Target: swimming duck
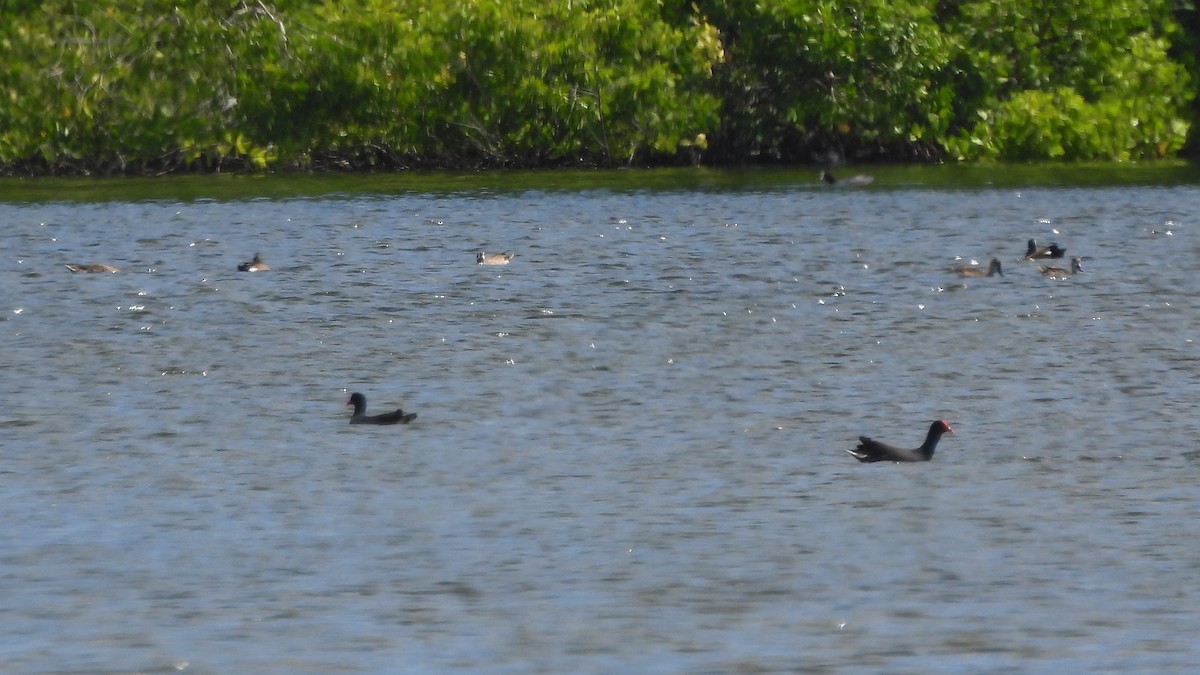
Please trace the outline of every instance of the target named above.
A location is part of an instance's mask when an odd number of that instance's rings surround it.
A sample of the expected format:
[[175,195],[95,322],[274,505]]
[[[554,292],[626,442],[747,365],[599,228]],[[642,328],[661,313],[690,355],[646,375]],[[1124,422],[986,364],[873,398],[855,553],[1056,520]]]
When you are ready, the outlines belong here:
[[843,179],[838,179],[831,171],[822,171],[820,175],[820,180],[827,184],[858,185],[866,185],[873,182],[874,177],[866,174],[859,174]]
[[1053,278],[1064,278],[1083,271],[1082,264],[1082,257],[1076,256],[1071,258],[1071,267],[1069,271],[1063,268],[1044,266],[1039,266],[1039,271],[1045,276]]
[[507,265],[511,259],[515,256],[515,252],[507,252],[490,254],[480,251],[477,255],[477,264],[482,265]]
[[969,278],[981,277],[1004,276],[1002,270],[1002,266],[999,259],[993,258],[990,262],[989,267],[985,270],[978,267],[960,266],[953,270],[961,277],[971,277]]
[[238,266],[238,271],[246,272],[269,271],[270,267],[261,256],[261,254],[256,252],[252,261],[240,263]]
[[351,395],[346,405],[354,407],[354,411],[350,419],[350,424],[370,424],[379,425],[406,424],[412,421],[417,417],[416,413],[405,413],[399,408],[392,412],[371,416],[365,415],[366,400],[364,395],[356,392]]
[[866,463],[883,461],[902,462],[909,462],[930,461],[941,436],[945,433],[954,433],[949,424],[944,420],[937,420],[932,423],[922,446],[914,450],[907,450],[883,443],[864,436],[859,437],[859,445],[853,450],[845,450],[860,461]]
[[1056,258],[1060,258],[1064,257],[1066,249],[1059,247],[1057,243],[1053,243],[1046,247],[1038,247],[1034,239],[1029,239],[1027,245],[1027,251],[1024,259],[1028,260],[1033,259]]
[[118,268],[109,265],[101,264],[66,264],[65,266],[74,273],[115,273],[120,272]]

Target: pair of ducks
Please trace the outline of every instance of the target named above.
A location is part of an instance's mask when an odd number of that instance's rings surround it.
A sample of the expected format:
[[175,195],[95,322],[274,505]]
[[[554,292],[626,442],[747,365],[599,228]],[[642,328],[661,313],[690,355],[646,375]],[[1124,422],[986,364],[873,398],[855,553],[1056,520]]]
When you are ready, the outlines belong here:
[[[507,265],[515,255],[514,251],[489,254],[483,251],[478,252],[476,260],[478,265]],[[242,263],[238,265],[238,270],[245,272],[268,271],[270,268],[262,257],[260,253],[256,253],[253,260]]]
[[[116,273],[121,270],[113,266],[102,264],[67,264],[65,265],[72,273]],[[267,271],[271,269],[262,257],[260,253],[256,253],[251,261],[243,262],[238,265],[237,270],[243,272],[250,272]]]
[[[514,251],[489,254],[481,250],[477,255],[477,264],[482,265],[507,265],[515,255]],[[237,269],[244,272],[267,271],[271,269],[262,257],[260,253],[256,253],[253,260],[239,264]]]
[[[1045,247],[1038,247],[1034,238],[1027,241],[1027,250],[1024,260],[1056,259],[1065,257],[1066,249],[1061,247],[1055,242]],[[1064,268],[1048,266],[1039,266],[1039,271],[1045,276],[1052,278],[1063,278],[1083,272],[1081,256],[1071,257],[1071,266],[1069,270]]]
[[[366,397],[361,393],[355,392],[349,398],[346,405],[353,406],[354,410],[350,419],[351,424],[389,425],[410,423],[417,417],[417,413],[405,413],[400,407],[391,412],[374,415],[366,415]],[[480,265],[507,265],[514,256],[514,252],[508,252],[488,254],[483,251],[478,251],[476,261]],[[260,257],[256,256],[255,260],[258,261]]]
[[[489,254],[483,251],[478,252],[476,260],[478,265],[507,265],[515,255],[514,251]],[[260,253],[256,253],[253,260],[239,264],[237,270],[245,272],[268,271],[270,268],[262,257]]]
[[[516,254],[513,252],[507,252],[488,254],[483,251],[478,252],[476,260],[478,265],[507,265]],[[256,253],[253,260],[239,264],[237,270],[245,272],[266,271],[270,268],[262,257],[260,253]]]
[[[953,430],[946,420],[936,420],[931,424],[923,445],[914,450],[909,450],[878,441],[866,436],[860,436],[858,446],[853,450],[846,451],[861,462],[870,463],[883,461],[900,462],[909,462],[930,461],[941,436],[946,433],[953,434]],[[350,419],[351,424],[389,425],[410,423],[417,417],[417,413],[406,413],[399,408],[391,412],[370,416],[366,415],[366,399],[363,394],[356,392],[349,397],[346,406],[354,406],[354,411]]]
[[[1038,247],[1034,238],[1027,241],[1027,250],[1023,260],[1029,260],[1059,258],[1064,257],[1066,250],[1055,243],[1045,247]],[[954,269],[960,276],[972,278],[981,277],[1003,276],[1002,265],[999,259],[993,257],[986,271],[981,268],[960,266]],[[1071,259],[1071,266],[1069,270],[1057,267],[1045,266],[1040,266],[1039,271],[1045,276],[1052,278],[1063,278],[1082,272],[1082,257],[1076,256]]]

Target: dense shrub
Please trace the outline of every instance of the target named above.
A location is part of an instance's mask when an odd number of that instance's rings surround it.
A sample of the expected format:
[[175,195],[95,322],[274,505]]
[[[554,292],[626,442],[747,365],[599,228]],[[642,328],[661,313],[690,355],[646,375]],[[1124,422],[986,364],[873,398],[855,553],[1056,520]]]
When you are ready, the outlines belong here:
[[1189,127],[1188,103],[1196,84],[1190,73],[1169,55],[1170,40],[1181,36],[1165,2],[1104,2],[1097,0],[1064,0],[1055,4],[1028,0],[959,2],[944,23],[964,44],[959,62],[966,80],[983,85],[965,89],[956,134],[945,141],[952,158],[998,157],[1005,159],[1124,159],[1170,155],[1181,149]]
[[832,156],[888,158],[1123,159],[1169,155],[1180,149],[1189,128],[1188,103],[1196,87],[1190,71],[1170,56],[1171,41],[1182,37],[1165,0],[1108,2],[1104,0],[945,0],[935,3],[894,0],[863,0],[853,3],[807,0],[752,4],[718,0],[701,3],[701,9],[724,34],[731,58],[718,85],[724,104],[718,150],[729,160],[750,155],[789,160],[818,160]]
[[713,28],[691,18],[678,24],[665,22],[655,4],[630,0],[570,3],[484,0],[466,3],[367,0],[363,2],[118,2],[110,5],[54,0],[41,3],[9,3],[0,35],[0,51],[10,68],[0,74],[0,165],[28,171],[153,171],[287,166],[514,165],[628,162],[679,157],[680,148],[717,125],[718,102],[707,83],[722,50]]
[[953,45],[934,20],[927,3],[902,0],[868,0],[856,3],[816,0],[753,4],[721,0],[701,4],[701,9],[722,31],[730,58],[718,84],[723,101],[722,128],[714,149],[730,160],[749,156],[790,161],[812,161],[830,155],[905,157],[936,154],[939,139],[948,129],[947,109],[953,98],[953,81],[945,76]]
[[466,0],[203,0],[191,3],[145,0],[98,3],[67,0],[0,0],[0,169],[11,173],[220,171],[230,169],[619,165],[653,162],[805,162],[849,159],[1129,159],[1176,154],[1189,133],[1199,24],[1189,6],[1172,11],[1169,1],[900,0],[737,2],[733,0]]

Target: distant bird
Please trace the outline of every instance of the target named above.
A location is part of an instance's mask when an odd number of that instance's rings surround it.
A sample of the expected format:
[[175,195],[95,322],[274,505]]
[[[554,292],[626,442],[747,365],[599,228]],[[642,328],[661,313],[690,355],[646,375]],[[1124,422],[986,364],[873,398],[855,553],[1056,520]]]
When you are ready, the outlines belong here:
[[877,441],[865,436],[859,436],[859,445],[853,450],[845,450],[861,462],[867,463],[884,461],[901,462],[915,462],[931,460],[938,442],[944,433],[954,433],[949,424],[944,420],[939,420],[932,423],[922,446],[914,450],[907,450]]
[[858,185],[866,185],[874,182],[874,177],[866,174],[859,174],[843,179],[838,179],[831,171],[822,171],[820,175],[820,180],[827,184]]
[[269,271],[270,267],[261,256],[261,254],[256,252],[252,261],[240,263],[238,266],[238,271],[247,272]]
[[1002,266],[999,259],[993,258],[990,262],[989,267],[985,270],[979,267],[961,266],[955,268],[954,270],[960,277],[981,277],[1004,276],[1002,270]]
[[1024,259],[1029,260],[1033,259],[1056,258],[1063,258],[1067,249],[1059,247],[1057,243],[1053,243],[1046,247],[1038,247],[1034,239],[1029,239],[1027,245],[1027,251]]
[[65,265],[72,273],[115,273],[120,272],[118,268],[109,265],[101,264],[67,264]]
[[356,392],[352,394],[347,402],[347,406],[354,406],[354,411],[350,419],[350,424],[370,424],[379,425],[406,424],[412,421],[417,417],[416,413],[405,413],[400,409],[387,413],[371,416],[365,415],[366,399],[364,395]]
[[1053,278],[1064,278],[1071,275],[1083,272],[1082,263],[1082,257],[1076,256],[1071,258],[1071,267],[1069,271],[1063,268],[1044,266],[1040,266],[1039,270],[1043,275]]
[[515,256],[515,252],[507,252],[490,254],[480,251],[477,255],[477,264],[482,265],[507,265],[511,259]]

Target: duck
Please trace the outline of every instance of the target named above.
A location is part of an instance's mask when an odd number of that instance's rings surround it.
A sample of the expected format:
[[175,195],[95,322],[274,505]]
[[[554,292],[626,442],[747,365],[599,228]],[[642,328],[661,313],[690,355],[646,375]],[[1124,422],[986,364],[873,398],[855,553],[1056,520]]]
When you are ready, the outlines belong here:
[[838,179],[831,171],[822,171],[820,175],[820,180],[824,183],[832,185],[834,184],[851,185],[866,185],[874,182],[874,177],[866,174],[859,174],[843,179]]
[[510,251],[508,252],[488,254],[481,250],[477,255],[477,264],[482,265],[507,265],[511,259],[515,256],[515,253]]
[[261,256],[261,254],[256,252],[254,256],[253,260],[240,263],[237,269],[242,272],[248,272],[269,271],[270,267]]
[[417,417],[417,413],[405,413],[399,408],[392,412],[371,416],[365,415],[366,405],[366,398],[363,394],[355,392],[349,398],[346,405],[354,407],[354,411],[350,419],[350,424],[371,424],[378,425],[407,424],[411,422]]
[[1024,259],[1028,260],[1050,258],[1063,258],[1067,249],[1059,247],[1057,243],[1052,243],[1046,247],[1038,247],[1034,239],[1029,239],[1027,243],[1027,251]]
[[1071,257],[1071,266],[1070,270],[1056,267],[1040,266],[1039,271],[1045,276],[1053,278],[1064,278],[1071,275],[1083,272],[1082,263],[1083,258],[1079,256]]
[[863,463],[868,463],[884,461],[899,462],[912,462],[931,461],[938,442],[944,433],[954,434],[947,420],[938,420],[931,423],[925,440],[922,446],[913,450],[907,450],[874,440],[865,436],[860,436],[858,446],[853,450],[845,450],[850,454]]
[[993,258],[990,262],[989,267],[985,270],[979,267],[963,266],[956,267],[954,270],[960,277],[966,277],[973,278],[982,277],[1003,276],[1002,265],[999,259]]
[[102,264],[64,264],[72,273],[116,273],[120,270],[113,266]]

